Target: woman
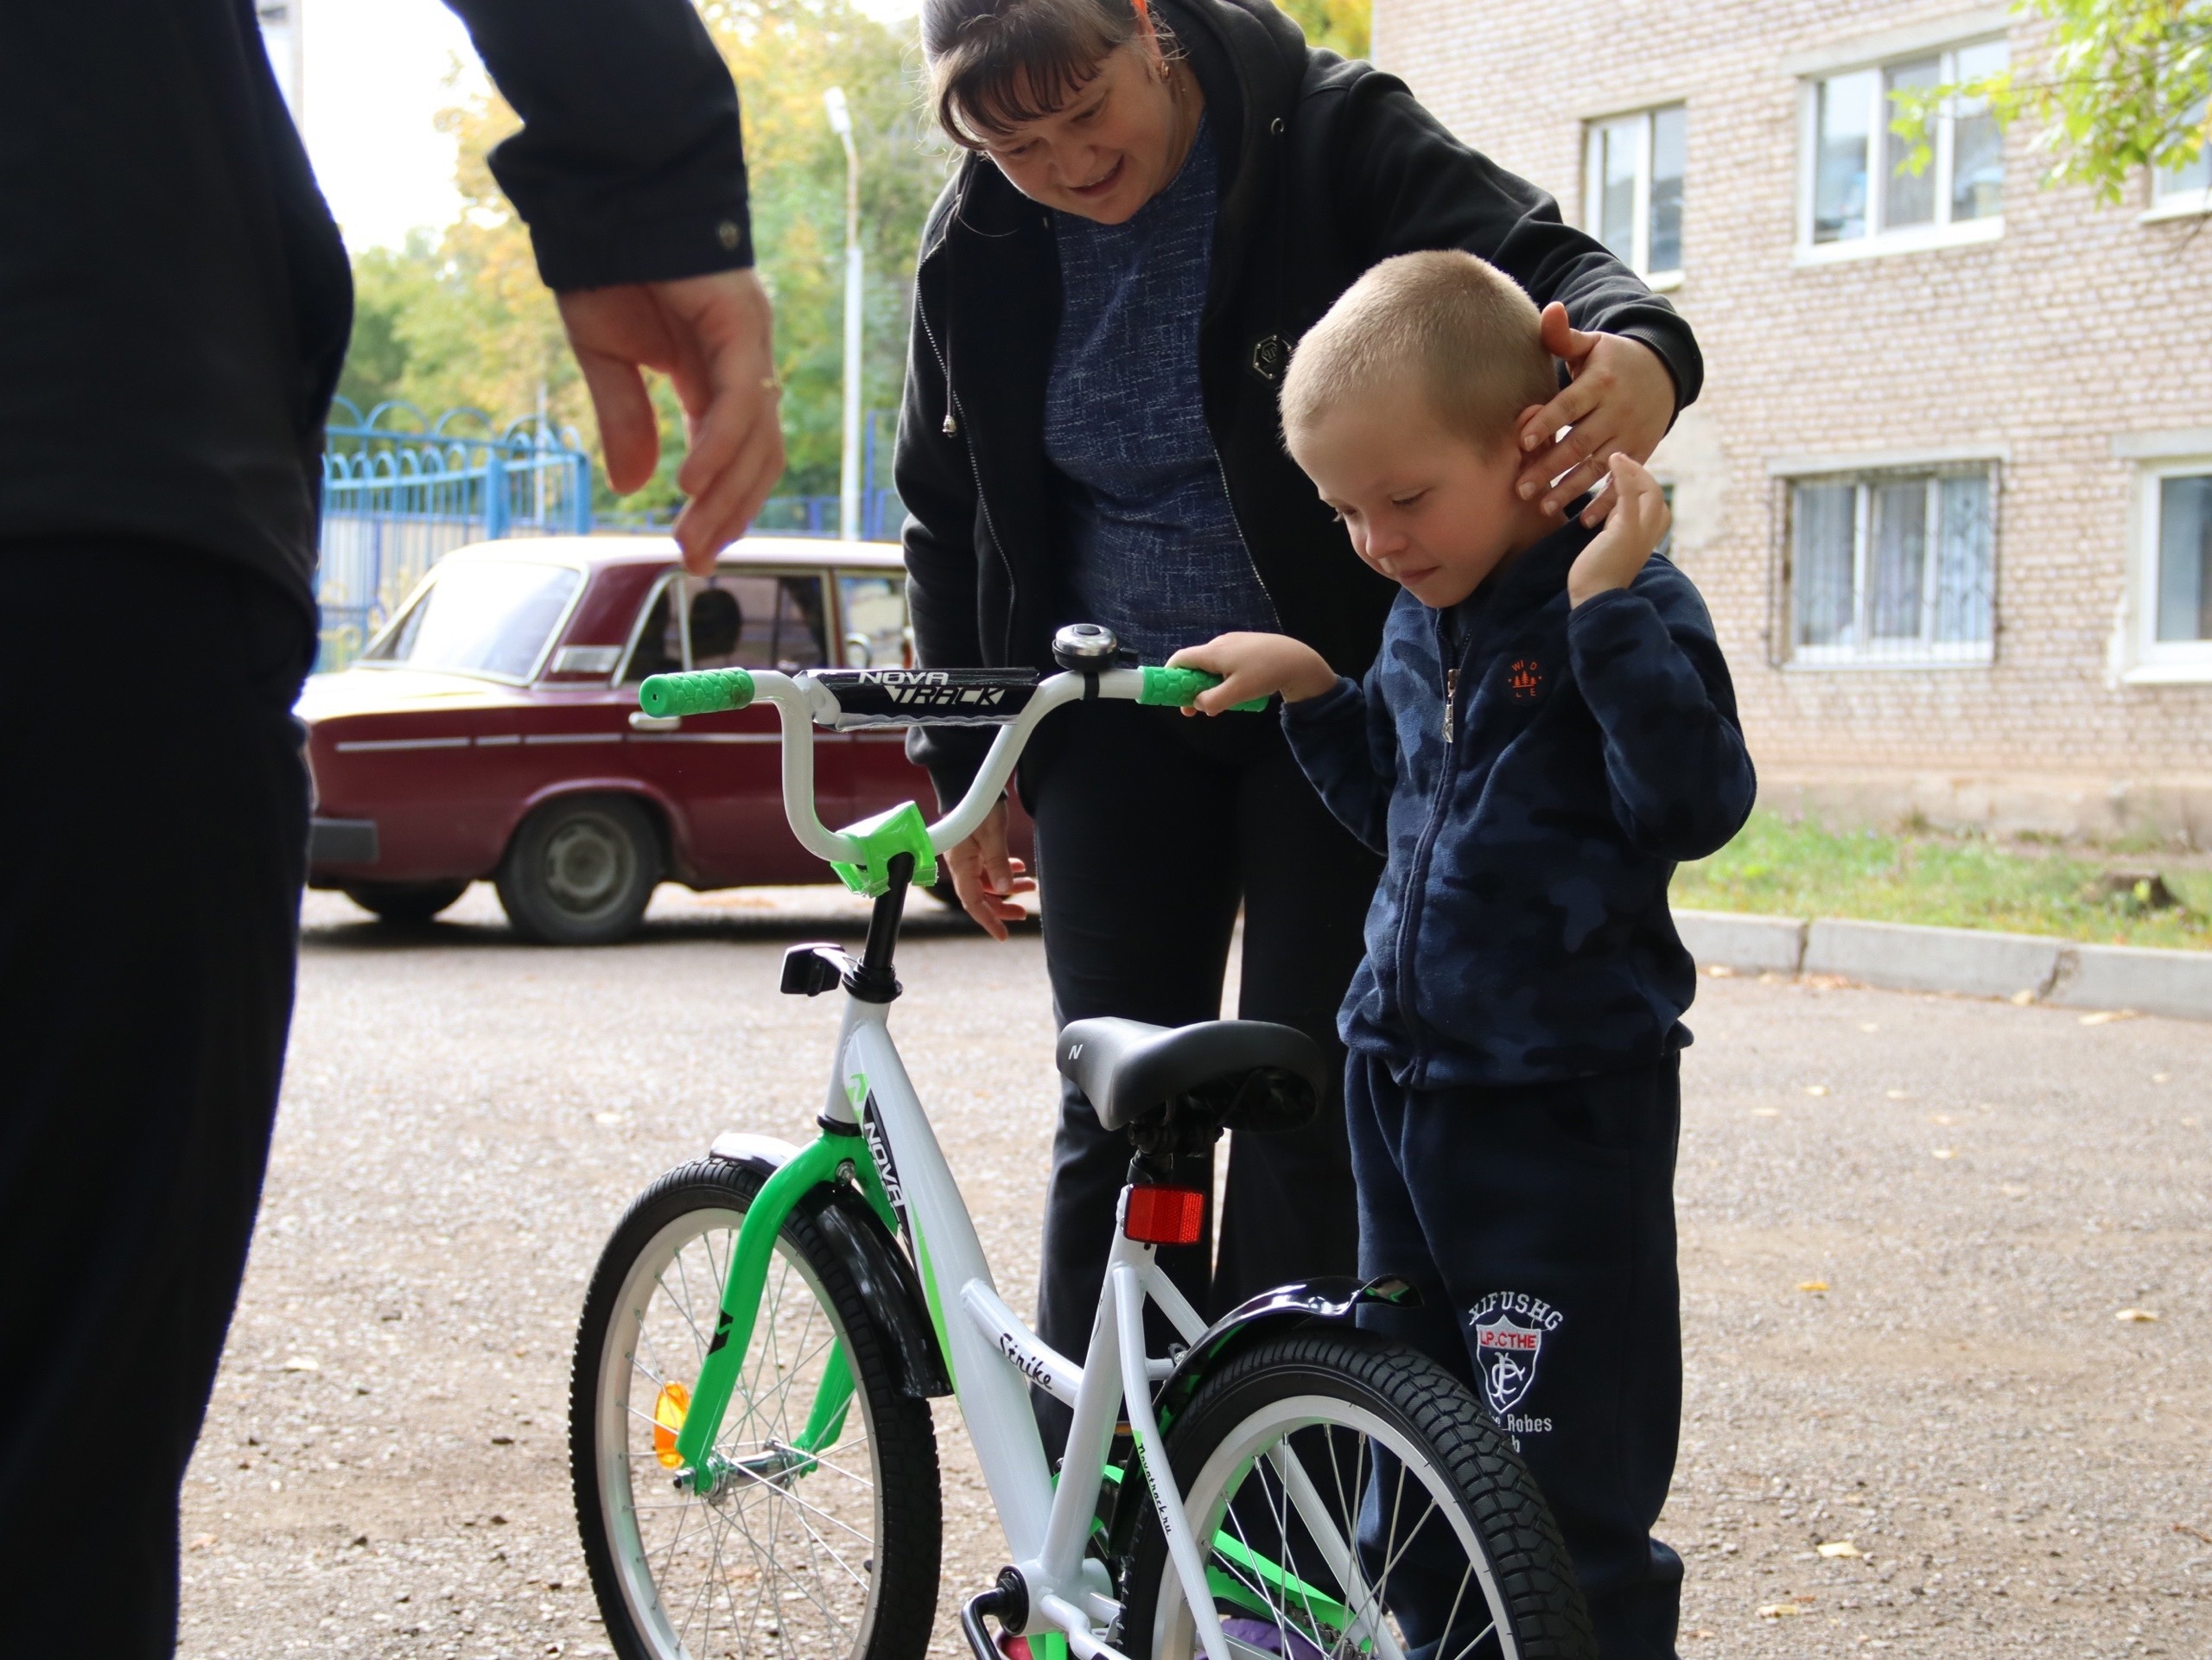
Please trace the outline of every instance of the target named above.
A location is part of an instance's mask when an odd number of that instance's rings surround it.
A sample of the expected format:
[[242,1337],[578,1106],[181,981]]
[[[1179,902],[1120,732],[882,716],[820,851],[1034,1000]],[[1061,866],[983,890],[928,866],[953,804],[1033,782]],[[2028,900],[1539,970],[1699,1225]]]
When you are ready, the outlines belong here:
[[[1279,442],[1275,396],[1292,344],[1369,265],[1414,249],[1464,247],[1505,270],[1550,310],[1545,339],[1575,378],[1528,427],[1522,490],[1557,513],[1591,487],[1614,449],[1643,459],[1697,389],[1702,366],[1687,325],[1589,237],[1562,226],[1552,200],[1455,141],[1394,78],[1314,49],[1268,0],[924,0],[923,38],[938,119],[967,154],[925,226],[897,459],[913,624],[925,666],[1050,665],[1050,636],[1069,620],[1105,622],[1148,663],[1230,627],[1277,628],[1311,643],[1343,673],[1367,667],[1395,587],[1364,568]],[[1216,1017],[1239,904],[1245,919],[1240,1014],[1300,1026],[1329,1046],[1379,864],[1332,821],[1292,761],[1273,717],[1186,722],[1170,711],[1102,703],[1071,708],[1038,735],[1019,781],[1036,822],[1048,965],[1059,1021],[1110,1014],[1172,1025]],[[1357,1237],[1340,1100],[1305,1132],[1239,1139],[1231,1154],[1217,1268],[1206,1243],[1162,1255],[1194,1302],[1217,1313],[1264,1287],[1355,1269]],[[1128,1153],[1071,1091],[1064,1100],[1048,1200],[1038,1325],[1063,1353],[1084,1352]],[[948,859],[962,904],[998,938],[1029,881],[1006,852],[1003,808]],[[978,769],[988,731],[916,728],[909,747],[949,804]],[[1210,1160],[1198,1159],[1185,1180],[1210,1191]]]

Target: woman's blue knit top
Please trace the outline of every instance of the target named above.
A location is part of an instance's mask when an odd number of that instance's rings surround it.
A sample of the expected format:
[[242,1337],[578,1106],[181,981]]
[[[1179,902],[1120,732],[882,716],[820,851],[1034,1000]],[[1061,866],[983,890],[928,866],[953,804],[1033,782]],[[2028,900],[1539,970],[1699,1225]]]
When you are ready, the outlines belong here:
[[1046,400],[1044,444],[1048,458],[1072,484],[1069,584],[1086,620],[1104,624],[1148,664],[1226,630],[1275,630],[1275,615],[1240,534],[1204,410],[1197,357],[1217,212],[1218,159],[1204,118],[1178,177],[1122,226],[1104,226],[1073,214],[1053,213],[1064,296]]

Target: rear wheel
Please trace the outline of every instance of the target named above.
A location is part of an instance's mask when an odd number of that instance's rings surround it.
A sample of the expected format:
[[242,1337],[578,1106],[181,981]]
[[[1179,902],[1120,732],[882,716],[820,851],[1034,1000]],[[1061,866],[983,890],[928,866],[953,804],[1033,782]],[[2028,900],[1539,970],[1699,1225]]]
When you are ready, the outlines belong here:
[[635,930],[662,873],[661,845],[652,820],[637,803],[617,797],[588,797],[554,801],[537,810],[517,831],[497,875],[498,895],[512,926],[530,939],[550,944],[604,944],[624,938]]
[[349,885],[343,891],[352,901],[385,921],[397,923],[426,923],[457,900],[467,891],[467,881],[424,883],[362,883]]
[[[1510,1444],[1459,1381],[1425,1355],[1357,1331],[1326,1327],[1261,1339],[1206,1382],[1167,1431],[1167,1453],[1205,1556],[1217,1614],[1236,1656],[1359,1660],[1392,1655],[1458,1660],[1586,1660],[1596,1653],[1588,1617],[1550,1513]],[[1147,1516],[1132,1556],[1123,1631],[1127,1652],[1141,1660],[1192,1660],[1205,1654],[1156,1521]]]
[[[906,1395],[845,1262],[800,1206],[779,1231],[751,1341],[714,1449],[725,1476],[702,1498],[674,1486],[675,1439],[718,1319],[721,1292],[739,1228],[765,1177],[757,1167],[709,1159],[671,1171],[632,1205],[606,1248],[587,1296],[572,1375],[570,1439],[575,1511],[607,1635],[622,1660],[918,1660],[928,1645],[938,1593],[942,1503],[929,1403]],[[797,1450],[826,1371],[842,1347],[854,1386],[842,1424],[806,1453]]]

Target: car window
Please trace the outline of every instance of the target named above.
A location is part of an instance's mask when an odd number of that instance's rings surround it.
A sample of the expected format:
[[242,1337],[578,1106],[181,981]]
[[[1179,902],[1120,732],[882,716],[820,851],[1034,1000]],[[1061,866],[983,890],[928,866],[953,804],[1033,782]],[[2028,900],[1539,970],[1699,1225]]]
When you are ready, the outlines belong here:
[[825,586],[821,576],[764,575],[723,568],[710,579],[689,581],[690,662],[695,670],[728,667],[770,668],[789,672],[827,665]]
[[474,559],[441,565],[434,580],[394,627],[363,653],[363,659],[521,680],[529,677],[583,578],[570,568],[534,562]]
[[[702,669],[731,666],[779,669],[789,672],[827,665],[823,582],[818,576],[764,575],[724,568],[709,580],[685,579],[681,585],[690,607],[691,666]],[[638,684],[652,675],[683,667],[682,620],[672,602],[680,588],[672,581],[656,592],[622,677],[623,684]]]
[[653,674],[675,671],[682,668],[682,646],[677,617],[671,602],[677,588],[674,582],[663,582],[657,590],[622,677],[621,684],[637,684]]
[[849,668],[912,667],[913,655],[905,601],[903,576],[845,573],[839,577],[844,631],[842,657]]

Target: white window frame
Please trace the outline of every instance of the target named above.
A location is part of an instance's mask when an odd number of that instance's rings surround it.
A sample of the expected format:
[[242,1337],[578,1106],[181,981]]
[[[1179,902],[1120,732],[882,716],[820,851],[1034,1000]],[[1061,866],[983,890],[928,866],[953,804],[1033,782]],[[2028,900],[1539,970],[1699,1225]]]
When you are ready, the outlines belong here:
[[[1813,265],[1993,241],[2003,238],[2005,214],[1954,221],[1951,218],[1955,118],[1948,101],[1934,120],[1930,141],[1934,154],[1929,167],[1938,217],[1929,225],[1881,229],[1891,179],[1885,153],[1890,114],[1885,72],[1900,63],[1937,56],[1939,83],[1955,84],[1958,55],[1963,51],[2009,40],[2000,30],[1911,50],[1894,50],[1861,60],[1827,64],[1804,73],[1800,81],[1796,232],[1793,264]],[[1819,156],[1819,93],[1823,81],[1860,71],[1873,71],[1869,131],[1867,233],[1859,238],[1825,243],[1814,241]]]
[[[2003,451],[1971,448],[1839,459],[1822,457],[1781,458],[1769,464],[1768,474],[1782,484],[1783,557],[1789,561],[1781,601],[1782,665],[1788,671],[1821,672],[1979,668],[1993,664],[2000,622],[1997,608]],[[1987,480],[1990,526],[1987,577],[1990,620],[1988,639],[1974,641],[1938,641],[1926,639],[1926,621],[1936,598],[1940,570],[1932,534],[1923,574],[1923,638],[1917,641],[1888,640],[1879,644],[1803,645],[1796,640],[1796,592],[1802,576],[1795,559],[1795,492],[1797,486],[1854,486],[1853,590],[1862,631],[1868,596],[1867,569],[1873,539],[1872,487],[1924,474],[1929,497],[1929,525],[1939,525],[1940,487],[1946,478],[1979,473]]]
[[[1584,124],[1583,165],[1583,226],[1594,239],[1602,230],[1602,179],[1599,168],[1605,130],[1632,120],[1636,123],[1635,177],[1632,211],[1632,254],[1628,263],[1654,291],[1665,292],[1681,286],[1684,270],[1679,264],[1664,270],[1651,270],[1649,252],[1654,117],[1675,109],[1683,111],[1687,133],[1687,100],[1678,99],[1646,106],[1586,118]],[[1688,187],[1685,167],[1684,206],[1687,213]]]
[[[2199,165],[2208,165],[2208,175],[2205,184],[2168,188],[2166,181],[2171,175],[2154,169],[2150,169],[2151,207],[2138,218],[2140,223],[2212,214],[2212,138],[2208,138],[2205,147],[2200,150]],[[2196,118],[2202,120],[2201,107]]]
[[[2171,477],[2212,475],[2212,431],[2184,436],[2203,445],[2196,453],[2186,453],[2179,443],[2171,446],[2175,454],[2154,453],[2170,447],[2154,442],[2140,447],[2155,452],[2137,461],[2129,543],[2128,618],[2126,628],[2128,663],[2122,680],[2132,684],[2212,683],[2212,640],[2162,641],[2157,639],[2159,582],[2161,485]],[[2125,455],[2135,446],[2114,445]]]

